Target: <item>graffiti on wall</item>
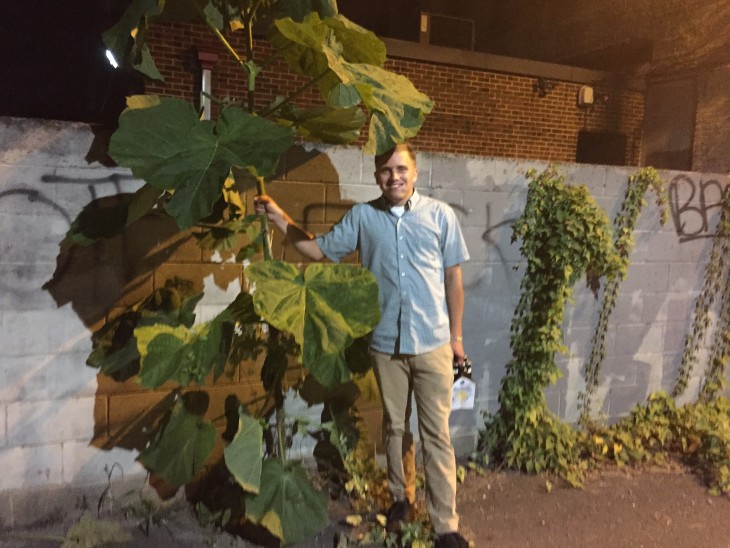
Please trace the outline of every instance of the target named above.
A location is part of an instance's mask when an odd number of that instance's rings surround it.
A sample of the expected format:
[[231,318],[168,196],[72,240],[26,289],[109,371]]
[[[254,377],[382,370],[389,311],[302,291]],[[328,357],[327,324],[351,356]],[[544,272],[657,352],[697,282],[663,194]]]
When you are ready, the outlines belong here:
[[719,211],[722,206],[723,185],[717,180],[713,179],[696,181],[685,174],[679,174],[673,178],[668,187],[669,203],[672,219],[680,244],[703,238],[712,238],[714,234],[714,228],[711,224],[711,220],[715,214],[715,210]]

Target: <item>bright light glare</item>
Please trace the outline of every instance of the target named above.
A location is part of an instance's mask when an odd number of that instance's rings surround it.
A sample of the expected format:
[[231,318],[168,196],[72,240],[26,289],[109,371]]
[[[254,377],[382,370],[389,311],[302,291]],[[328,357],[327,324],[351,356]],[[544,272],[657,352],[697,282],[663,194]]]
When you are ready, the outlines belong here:
[[106,49],[106,56],[109,62],[112,66],[115,70],[119,66],[113,54],[110,50]]

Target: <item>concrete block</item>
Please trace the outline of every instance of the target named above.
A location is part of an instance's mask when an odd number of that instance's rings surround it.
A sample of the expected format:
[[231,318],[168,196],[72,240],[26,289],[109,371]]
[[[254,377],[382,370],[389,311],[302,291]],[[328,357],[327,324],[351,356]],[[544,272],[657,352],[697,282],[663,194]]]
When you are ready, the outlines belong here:
[[60,444],[55,445],[47,445],[24,447],[14,447],[0,450],[0,469],[4,471],[0,477],[0,492],[11,489],[27,488],[62,483],[62,448]]
[[342,184],[335,186],[326,186],[326,203],[327,211],[325,217],[326,222],[335,222],[341,218],[344,214],[353,204],[360,203],[364,203],[378,198],[382,192],[376,184],[361,183],[363,184]]
[[671,213],[667,207],[668,216],[664,225],[661,224],[661,210],[656,201],[656,194],[650,191],[645,197],[647,203],[642,208],[636,222],[635,229],[638,232],[664,232],[674,234],[677,238],[677,234],[672,222]]
[[546,393],[545,396],[547,406],[549,410],[559,417],[562,418],[563,413],[561,411],[561,394],[558,392],[553,392],[551,393]]
[[[631,293],[635,291],[639,291],[647,293],[662,293],[667,291],[670,274],[669,276],[670,265],[658,263],[650,264],[639,262],[635,262],[629,265],[627,276],[619,288],[619,294]],[[670,290],[675,291],[674,287]]]
[[53,167],[83,166],[88,164],[85,158],[93,140],[93,135],[87,124],[48,120],[2,117],[0,121],[0,163],[6,164],[37,165]]
[[594,297],[592,292],[583,288],[582,286],[577,286],[574,290],[574,294],[573,303],[567,303],[565,308],[564,321],[568,328],[594,327],[597,322],[598,314],[602,305],[602,301]]
[[615,356],[633,356],[639,354],[656,354],[661,353],[662,345],[664,338],[664,325],[660,324],[637,324],[617,326]]
[[60,353],[82,354],[88,353],[91,349],[90,331],[83,325],[78,317],[68,308],[56,309],[57,310],[16,312],[10,311],[0,311],[0,346],[3,350],[4,356],[34,356]]
[[144,185],[144,181],[133,176],[130,170],[125,168],[110,168],[98,165],[79,168],[58,168],[41,175],[40,181],[48,187],[55,190],[54,200],[56,204],[74,218],[85,207],[94,202],[122,194],[133,194]]
[[322,223],[325,219],[326,189],[327,185],[313,182],[301,182],[277,181],[276,183],[267,186],[267,191],[296,222],[303,223]]
[[616,197],[620,202],[623,198],[628,184],[629,177],[637,171],[637,168],[631,167],[624,167],[612,166],[606,173],[603,196],[606,197]]
[[[331,184],[340,182],[340,174],[327,153],[309,145],[291,147],[283,156],[279,166],[279,170],[287,181],[321,183]],[[279,184],[271,186],[272,189]],[[270,192],[268,186],[266,192]]]
[[[680,355],[683,351],[687,336],[691,330],[691,325],[686,322],[667,322],[665,325],[665,330],[663,344],[663,353],[668,354],[675,353]],[[709,339],[705,342],[709,342],[712,339]]]
[[620,386],[618,387],[612,387],[609,393],[609,407],[608,411],[611,417],[615,418],[627,415],[636,404],[640,403],[644,403],[649,393],[645,386]]
[[[636,292],[620,294],[616,301],[614,308],[609,318],[609,322],[614,325],[631,324],[644,323],[644,316],[643,309],[645,300],[649,295],[636,290]],[[650,324],[650,321],[645,322]]]
[[580,418],[581,410],[580,406],[581,402],[580,397],[583,392],[582,390],[570,390],[565,392],[563,396],[560,416],[563,421],[573,425],[578,422]]
[[106,469],[110,470],[116,464],[120,465],[125,478],[136,476],[140,477],[146,475],[146,469],[135,460],[139,452],[120,448],[114,448],[107,451],[91,446],[86,442],[71,442],[63,444],[62,452],[63,464],[63,483],[76,486],[89,485],[98,485],[103,484],[107,481],[108,475]]
[[47,310],[56,308],[56,303],[49,293],[41,289],[42,285],[52,278],[55,268],[55,263],[19,263],[15,264],[0,264],[0,279],[2,283],[0,287],[0,310],[12,311]]
[[18,214],[0,214],[0,233],[13,236],[3,238],[0,242],[0,256],[3,264],[28,264],[43,263],[55,265],[59,250],[58,244],[64,237],[69,227],[66,219],[58,216],[50,216]]
[[526,176],[527,172],[531,169],[535,170],[539,173],[543,172],[550,165],[546,162],[528,160],[518,160],[499,159],[494,161],[494,176],[495,180],[494,187],[494,191],[522,194],[526,195],[528,183]]
[[430,186],[435,189],[467,189],[492,190],[494,183],[494,162],[490,159],[482,159],[453,155],[431,155],[431,169]]
[[24,401],[7,404],[8,434],[8,444],[15,446],[34,444],[42,444],[61,443],[76,440],[87,440],[93,435],[95,396],[61,400],[39,401]]
[[340,185],[374,181],[373,175],[374,167],[371,163],[368,167],[363,165],[363,156],[361,150],[356,147],[332,146],[319,146],[320,150],[326,154],[337,175],[337,179]]
[[645,388],[647,395],[662,389],[664,373],[664,366],[665,356],[660,354],[642,356],[638,361],[637,365],[636,386]]
[[669,265],[668,282],[668,290],[673,293],[687,293],[691,292],[696,293],[700,291],[703,286],[706,266],[705,264],[696,263],[676,263]]
[[467,457],[475,451],[477,446],[478,433],[474,431],[470,433],[466,432],[451,435],[451,442],[457,458],[462,458]]
[[591,195],[595,197],[603,197],[606,175],[610,168],[600,165],[578,164],[562,164],[558,167],[565,175],[566,182],[572,186],[583,185],[587,187]]
[[85,365],[88,354],[69,353],[31,356],[5,356],[0,367],[0,402],[9,402],[61,399],[83,396],[93,396],[96,390],[96,370]]

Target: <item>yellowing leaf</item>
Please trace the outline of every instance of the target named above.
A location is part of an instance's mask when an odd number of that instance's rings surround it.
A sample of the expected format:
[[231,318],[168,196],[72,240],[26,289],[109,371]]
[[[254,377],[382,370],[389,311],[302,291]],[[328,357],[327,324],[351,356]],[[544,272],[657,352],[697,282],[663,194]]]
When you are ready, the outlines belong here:
[[354,514],[352,515],[348,515],[345,520],[348,525],[355,527],[361,524],[362,522],[362,516],[358,514]]
[[463,483],[465,479],[466,475],[466,469],[462,466],[458,466],[456,472],[457,479],[459,483]]
[[380,526],[385,527],[387,523],[387,518],[385,515],[381,514],[377,514],[376,517],[376,519]]

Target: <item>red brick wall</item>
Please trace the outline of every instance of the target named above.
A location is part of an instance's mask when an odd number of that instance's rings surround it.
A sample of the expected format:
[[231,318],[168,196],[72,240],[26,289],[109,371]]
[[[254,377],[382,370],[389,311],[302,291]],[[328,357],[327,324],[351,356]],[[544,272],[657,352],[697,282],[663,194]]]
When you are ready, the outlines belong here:
[[[431,97],[436,105],[414,142],[419,149],[425,151],[570,162],[575,160],[578,131],[582,129],[620,131],[627,136],[627,164],[638,165],[643,114],[643,93],[623,90],[596,88],[596,95],[609,97],[585,112],[575,105],[579,84],[560,82],[543,98],[533,90],[534,78],[404,59],[389,59],[386,68],[409,77],[419,89]],[[166,85],[148,84],[146,92],[180,96],[192,101],[196,97],[199,77],[196,70],[191,70],[192,48],[216,52],[219,57],[213,72],[212,89],[215,96],[245,98],[245,83],[242,70],[205,27],[189,24],[178,24],[154,27],[151,39],[151,50],[160,70],[167,79]],[[285,95],[305,83],[304,79],[287,72],[283,61],[276,60],[257,78],[256,109],[261,109],[277,95]],[[258,40],[254,56],[261,62],[272,52],[263,40]],[[320,103],[318,93],[311,91],[296,100],[300,106]],[[245,51],[239,36],[231,39],[238,52]]]
[[692,169],[698,171],[724,173],[730,172],[730,64],[718,68],[698,80],[698,101],[695,124],[693,159]]

